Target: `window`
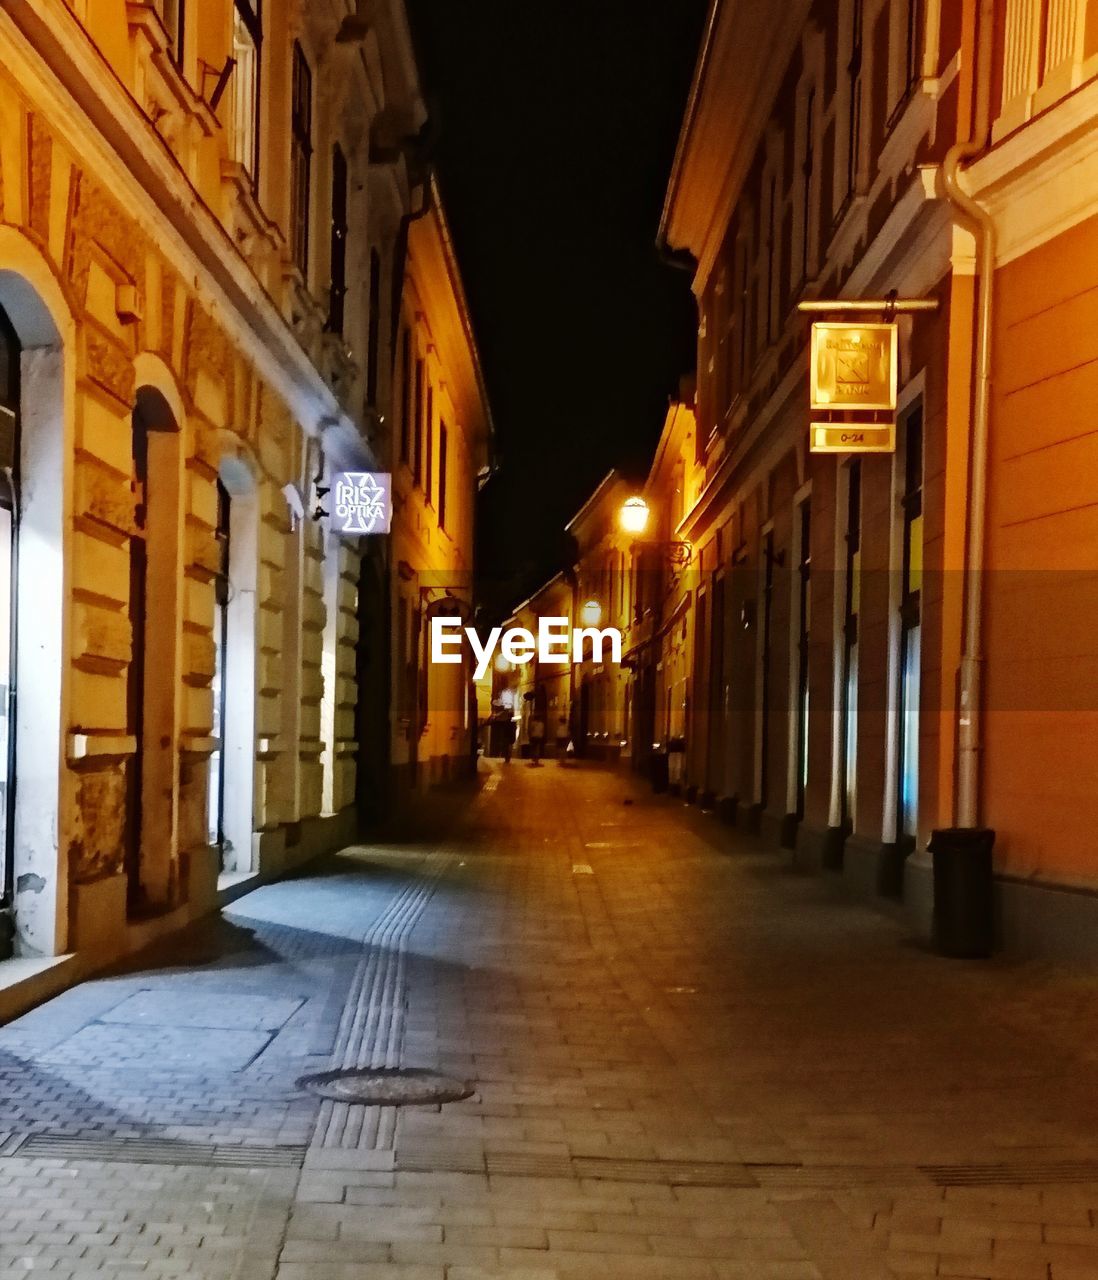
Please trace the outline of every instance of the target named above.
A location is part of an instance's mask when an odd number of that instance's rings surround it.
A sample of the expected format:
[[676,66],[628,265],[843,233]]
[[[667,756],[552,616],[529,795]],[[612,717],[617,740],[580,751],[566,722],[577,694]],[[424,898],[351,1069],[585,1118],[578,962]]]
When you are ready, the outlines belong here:
[[812,178],[814,169],[815,145],[815,108],[816,92],[814,86],[807,94],[805,105],[804,153],[802,163],[801,257],[801,283],[808,281],[810,268],[810,231],[812,204]]
[[416,483],[420,483],[422,476],[422,449],[425,387],[425,368],[423,359],[417,358],[415,362],[415,409],[413,426],[414,436],[412,444],[413,454],[413,473]]
[[851,0],[851,33],[850,58],[847,68],[848,80],[847,157],[846,194],[844,204],[853,195],[858,177],[862,127],[862,111],[861,107],[863,59],[863,0]]
[[412,375],[413,371],[411,351],[411,334],[408,328],[404,328],[401,337],[401,391],[400,414],[400,460],[407,464],[409,460],[409,442],[411,419]]
[[856,458],[847,468],[847,487],[845,543],[844,608],[841,654],[842,694],[842,744],[841,827],[848,832],[853,829],[856,795],[858,716],[858,661],[861,553],[860,540],[861,505],[861,462]]
[[798,820],[803,820],[805,812],[805,796],[808,779],[809,680],[810,670],[809,666],[811,613],[811,529],[810,500],[806,498],[798,509],[798,550],[796,578],[798,630],[796,657],[797,667],[796,738],[796,798],[795,813]]
[[239,163],[255,184],[258,177],[258,144],[260,88],[260,55],[261,45],[260,0],[235,0],[233,31],[233,56],[236,63],[233,75],[233,159]]
[[439,464],[438,487],[438,519],[440,528],[445,529],[447,512],[448,452],[448,429],[445,423],[441,421],[439,429]]
[[770,530],[764,534],[762,545],[763,568],[762,587],[762,622],[760,656],[760,704],[759,775],[758,800],[761,807],[765,809],[769,801],[770,763],[770,725],[772,705],[771,659],[775,586],[775,569],[777,561],[774,533]]
[[902,81],[901,98],[906,98],[920,78],[920,51],[922,16],[922,0],[902,0],[902,5],[904,24],[904,59],[902,67]]
[[425,438],[424,445],[425,451],[424,490],[428,502],[433,502],[434,456],[434,394],[433,387],[428,386],[427,392],[425,422]]
[[770,182],[766,253],[767,257],[765,328],[765,344],[769,345],[774,340],[774,291],[778,233],[778,191],[777,176],[772,176]]
[[904,472],[901,506],[903,525],[900,615],[899,706],[899,775],[896,841],[901,850],[908,853],[915,848],[918,829],[920,676],[921,666],[921,593],[923,562],[923,415],[921,405],[909,413],[902,424]]
[[160,0],[158,11],[171,44],[172,58],[178,67],[183,63],[184,47],[185,0]]
[[750,381],[752,359],[751,320],[751,269],[752,247],[749,228],[752,220],[749,210],[744,219],[745,228],[740,239],[740,260],[741,264],[740,287],[738,294],[738,316],[737,321],[739,329],[738,382],[741,392],[745,391]]
[[331,197],[331,281],[327,332],[343,335],[345,313],[348,219],[348,171],[345,157],[340,145],[334,144],[332,154]]
[[367,357],[367,401],[372,406],[377,404],[379,365],[381,310],[380,300],[381,278],[381,255],[375,247],[370,250],[370,268],[368,304],[369,322]]
[[300,44],[295,41],[293,53],[291,122],[291,237],[294,262],[304,274],[308,270],[310,199],[310,182],[312,147],[312,74]]

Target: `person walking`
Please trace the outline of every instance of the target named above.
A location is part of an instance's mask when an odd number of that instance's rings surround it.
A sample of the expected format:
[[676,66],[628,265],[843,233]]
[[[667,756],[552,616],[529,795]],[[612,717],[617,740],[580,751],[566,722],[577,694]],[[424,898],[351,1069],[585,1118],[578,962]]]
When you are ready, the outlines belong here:
[[530,719],[528,727],[528,734],[533,767],[540,767],[544,747],[546,727],[545,721],[543,717],[536,713]]

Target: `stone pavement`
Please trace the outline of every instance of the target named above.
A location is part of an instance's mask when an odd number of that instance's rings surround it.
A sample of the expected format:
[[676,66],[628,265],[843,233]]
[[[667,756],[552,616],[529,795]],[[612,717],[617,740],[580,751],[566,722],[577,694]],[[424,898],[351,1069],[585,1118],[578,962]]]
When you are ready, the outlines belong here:
[[[0,1031],[0,1276],[192,1276],[204,1280],[471,1280],[495,1275],[524,1280],[881,1280],[892,1276],[1044,1280],[1098,1280],[1098,976],[1030,965],[944,961],[915,945],[892,918],[844,900],[830,880],[794,875],[782,856],[607,770],[514,764],[487,769],[480,793],[416,839],[350,850],[303,877],[259,889],[213,921],[128,969],[71,991]],[[320,1101],[296,1087],[300,1074],[329,1067],[366,1064],[433,1067],[471,1082],[473,1097],[440,1107],[367,1108]]]

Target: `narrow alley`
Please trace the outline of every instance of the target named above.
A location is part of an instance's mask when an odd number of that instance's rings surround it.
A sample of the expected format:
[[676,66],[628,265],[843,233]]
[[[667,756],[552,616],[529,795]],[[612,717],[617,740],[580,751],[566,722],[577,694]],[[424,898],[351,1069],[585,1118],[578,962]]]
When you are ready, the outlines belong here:
[[[125,969],[73,989],[0,1031],[0,1276],[186,1276],[209,1280],[339,1280],[610,1279],[845,1280],[885,1276],[1068,1280],[1098,1276],[1095,1060],[1098,980],[1044,966],[943,960],[908,938],[899,920],[841,898],[826,878],[794,875],[783,856],[606,768],[484,765],[477,793],[451,795],[428,836],[349,850],[296,878],[264,887]],[[469,1086],[471,1097],[441,1105],[371,1108],[317,1097],[300,1077],[351,1066],[430,1068]]]

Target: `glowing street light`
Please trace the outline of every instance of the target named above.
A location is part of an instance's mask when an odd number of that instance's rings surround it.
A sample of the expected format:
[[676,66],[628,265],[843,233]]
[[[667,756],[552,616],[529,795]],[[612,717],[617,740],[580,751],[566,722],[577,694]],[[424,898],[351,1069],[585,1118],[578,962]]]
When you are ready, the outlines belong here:
[[511,672],[513,668],[512,663],[501,653],[496,657],[494,665],[497,672],[504,674]]
[[651,546],[662,549],[672,564],[681,568],[687,566],[691,562],[693,551],[691,544],[683,539],[666,542],[642,540],[642,536],[647,530],[650,512],[647,502],[641,497],[635,496],[625,501],[619,513],[619,522],[623,530],[637,539],[637,547]]
[[598,627],[602,619],[602,606],[597,600],[591,599],[584,603],[580,611],[581,624],[586,627]]
[[623,530],[629,534],[638,535],[643,534],[647,529],[650,511],[647,503],[642,497],[636,496],[627,500],[621,509],[620,516],[620,523]]

